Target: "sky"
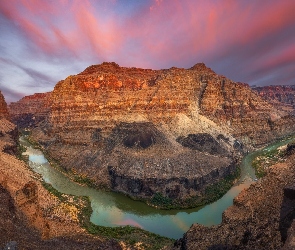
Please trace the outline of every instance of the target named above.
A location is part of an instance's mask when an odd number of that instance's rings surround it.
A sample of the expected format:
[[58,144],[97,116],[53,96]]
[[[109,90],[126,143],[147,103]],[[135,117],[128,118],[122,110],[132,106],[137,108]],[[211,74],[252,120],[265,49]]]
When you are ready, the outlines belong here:
[[16,101],[26,95],[51,91],[58,81],[82,71],[88,66],[105,62],[117,62],[120,66],[159,69],[174,67],[189,68],[199,62],[203,62],[217,73],[225,76],[233,80],[259,86],[295,84],[295,0],[153,0],[0,0],[0,88],[7,102]]

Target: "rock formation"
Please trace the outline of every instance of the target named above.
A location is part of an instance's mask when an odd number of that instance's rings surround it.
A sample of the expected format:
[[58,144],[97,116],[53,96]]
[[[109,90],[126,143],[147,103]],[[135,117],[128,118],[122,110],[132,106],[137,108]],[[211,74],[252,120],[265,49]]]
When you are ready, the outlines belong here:
[[[149,200],[157,194],[177,200],[184,200],[203,196],[207,187],[234,173],[236,169],[236,161],[245,149],[264,144],[294,131],[294,118],[286,111],[279,110],[251,90],[247,84],[237,83],[217,74],[201,62],[189,69],[172,68],[163,70],[157,70],[119,67],[116,63],[103,63],[99,65],[90,66],[78,75],[70,76],[56,84],[55,88],[46,101],[50,107],[45,119],[39,127],[34,129],[32,137],[42,145],[49,155],[59,163],[69,174],[73,173],[88,180],[98,186],[104,186],[131,196]],[[16,105],[9,107],[14,110]]]
[[17,102],[12,102],[8,107],[12,122],[13,122],[20,128],[27,128],[34,127],[40,122],[44,120],[48,114],[50,110],[50,92],[45,93],[37,93],[33,95],[26,96]]
[[39,231],[37,230],[28,223],[27,219],[19,209],[9,191],[0,184],[0,197],[1,201],[0,206],[0,245],[1,249],[72,249],[107,249],[111,250],[115,249],[117,250],[122,249],[118,243],[112,240],[104,242],[86,234],[77,235],[74,231],[71,235],[57,237],[49,239],[42,239]]
[[279,85],[277,86],[252,87],[252,89],[258,93],[263,99],[268,101],[272,103],[278,108],[282,110],[293,110],[293,113],[295,113],[294,108],[295,110],[295,85],[289,85],[285,86],[283,85],[281,86]]

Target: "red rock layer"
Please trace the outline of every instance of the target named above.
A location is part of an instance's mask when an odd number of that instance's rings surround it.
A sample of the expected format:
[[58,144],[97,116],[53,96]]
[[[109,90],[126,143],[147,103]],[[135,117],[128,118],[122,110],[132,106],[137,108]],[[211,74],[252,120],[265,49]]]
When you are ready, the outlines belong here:
[[114,63],[102,63],[104,64],[91,66],[81,73],[75,76],[70,76],[56,85],[51,97],[52,103],[50,117],[50,121],[53,127],[83,127],[93,128],[99,124],[111,128],[116,122],[128,119],[132,121],[136,120],[150,121],[156,124],[164,123],[173,126],[170,122],[179,114],[184,114],[192,120],[200,120],[193,116],[197,114],[205,116],[220,126],[221,130],[225,128],[236,137],[248,144],[262,144],[283,134],[291,133],[293,128],[290,124],[289,113],[278,110],[250,89],[247,84],[237,83],[216,74],[203,64],[197,64],[189,69],[172,68],[165,70],[156,70],[120,67]]

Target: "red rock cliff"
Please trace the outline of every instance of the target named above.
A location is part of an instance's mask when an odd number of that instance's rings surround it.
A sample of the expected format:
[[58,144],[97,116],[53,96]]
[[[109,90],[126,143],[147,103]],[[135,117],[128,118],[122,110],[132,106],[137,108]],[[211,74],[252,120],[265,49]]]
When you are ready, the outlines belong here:
[[34,138],[40,142],[53,158],[58,159],[61,165],[68,171],[89,178],[97,185],[105,185],[112,189],[142,198],[151,198],[156,192],[171,198],[184,199],[201,195],[206,187],[233,173],[235,169],[235,157],[238,151],[243,149],[243,144],[249,147],[263,144],[295,131],[294,118],[286,111],[279,110],[263,99],[246,84],[234,82],[224,76],[220,76],[202,63],[195,65],[189,69],[174,68],[159,70],[120,67],[115,63],[103,63],[91,66],[79,74],[71,76],[57,83],[49,98],[50,110],[44,124],[33,132]]

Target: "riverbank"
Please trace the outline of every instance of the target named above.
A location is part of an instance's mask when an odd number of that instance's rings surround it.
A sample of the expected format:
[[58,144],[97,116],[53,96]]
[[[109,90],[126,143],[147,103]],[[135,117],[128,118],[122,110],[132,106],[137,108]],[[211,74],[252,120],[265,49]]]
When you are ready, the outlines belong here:
[[205,190],[203,195],[199,196],[190,197],[184,200],[174,200],[168,197],[164,197],[159,193],[155,194],[151,200],[144,200],[147,204],[156,208],[161,209],[182,209],[186,208],[187,209],[201,207],[216,201],[228,192],[237,181],[240,176],[240,168],[239,167],[234,173],[229,175],[216,183],[207,186]]
[[5,249],[13,246],[19,249],[79,249],[83,248],[90,249],[100,248],[107,249],[121,249],[118,243],[99,236],[93,236],[88,233],[82,228],[74,217],[75,213],[68,213],[68,207],[44,188],[40,181],[40,176],[34,172],[22,161],[16,158],[15,152],[7,149],[17,148],[16,138],[11,135],[15,130],[15,125],[4,119],[0,119],[0,129],[1,133],[0,140],[0,196],[1,200],[0,207],[0,248]]
[[294,238],[294,233],[290,227],[295,218],[295,212],[294,208],[295,204],[294,194],[295,176],[295,157],[294,150],[285,149],[284,154],[284,161],[276,163],[268,167],[267,175],[251,185],[248,189],[243,190],[234,200],[234,204],[224,212],[222,223],[216,226],[206,227],[195,223],[188,231],[183,238],[176,242],[171,249],[189,249],[191,250],[214,249],[281,249],[287,241],[288,247],[282,249],[294,249],[289,247],[295,245]]
[[[92,212],[91,204],[89,198],[86,196],[81,196],[73,195],[62,193],[55,189],[51,184],[39,179],[43,186],[44,187],[63,204],[62,206],[62,212],[61,209],[56,210],[64,214],[64,216],[69,216],[73,218],[77,223],[89,233],[93,235],[96,235],[105,239],[110,239],[115,240],[121,244],[123,248],[128,246],[137,249],[160,249],[167,245],[171,244],[173,241],[172,239],[165,237],[143,230],[140,228],[132,226],[106,227],[93,224],[90,220]],[[31,161],[30,156],[38,154],[38,149],[29,148],[27,144],[27,149],[30,152],[24,152],[24,154],[29,156],[29,160],[30,166],[36,172],[36,168],[40,168],[40,164]],[[35,158],[40,162],[45,163],[44,157],[39,154],[40,157]],[[43,175],[37,172],[38,177]]]
[[[222,222],[222,214],[225,209],[232,205],[233,198],[239,194],[244,189],[249,187],[255,177],[254,171],[251,167],[251,163],[255,156],[258,152],[254,152],[243,158],[241,175],[244,177],[238,181],[235,186],[220,199],[200,209],[174,210],[161,210],[150,207],[141,202],[132,200],[125,196],[111,192],[105,192],[90,188],[72,183],[65,176],[58,171],[59,175],[50,172],[54,170],[50,166],[46,166],[46,174],[51,173],[46,178],[51,180],[57,189],[64,193],[70,193],[77,192],[78,195],[85,195],[90,197],[93,212],[90,218],[91,222],[97,225],[110,226],[126,225],[131,224],[149,231],[173,238],[178,238],[189,229],[192,222],[196,222],[208,226],[216,225]],[[67,183],[66,188],[63,183]],[[161,226],[155,227],[156,224]],[[275,144],[269,147],[277,145]]]
[[[141,227],[149,231],[161,234],[161,235],[171,237],[175,239],[181,237],[184,232],[188,230],[193,220],[194,221],[199,221],[206,225],[210,225],[220,223],[222,212],[227,206],[231,205],[233,197],[238,190],[230,193],[222,200],[200,209],[201,208],[174,210],[160,210],[146,205],[142,202],[133,200],[123,195],[110,192],[104,192],[100,190],[89,188],[85,186],[75,184],[68,179],[59,171],[52,171],[56,168],[51,168],[48,163],[43,166],[45,170],[41,170],[47,175],[44,178],[48,180],[59,190],[64,193],[68,193],[80,195],[86,195],[91,197],[91,205],[93,209],[93,213],[90,220],[97,225],[111,226],[112,227],[120,225],[134,225],[138,227]],[[209,190],[208,192],[214,193],[216,190]],[[36,155],[36,151],[32,149],[32,153]],[[209,215],[211,210],[214,215],[215,216]],[[37,158],[34,157],[30,160],[36,160]],[[44,162],[44,157],[40,162]],[[122,219],[117,220],[118,216]],[[38,167],[37,171],[41,171]],[[155,227],[159,222],[159,226]],[[68,185],[65,187],[64,183]],[[218,211],[215,210],[217,206]]]
[[[91,202],[87,196],[79,197],[78,196],[62,194],[51,185],[43,181],[43,186],[51,193],[58,198],[63,202],[69,206],[73,206],[73,203],[77,211],[75,217],[79,222],[80,225],[87,230],[88,233],[107,239],[115,240],[124,248],[130,247],[134,249],[141,249],[154,250],[161,249],[165,246],[171,245],[173,243],[173,239],[165,237],[143,230],[140,228],[132,226],[114,227],[106,227],[93,224],[90,219],[92,213]],[[73,210],[67,210],[70,214]]]
[[[163,196],[161,192],[157,192],[150,198],[146,198],[139,196],[135,196],[122,190],[111,189],[109,186],[104,183],[98,184],[95,180],[90,178],[84,174],[79,173],[73,169],[65,169],[58,160],[53,158],[44,147],[40,146],[30,135],[25,138],[36,148],[41,150],[52,167],[64,174],[73,181],[86,186],[100,190],[116,192],[136,201],[140,201],[154,208],[171,210],[180,209],[187,209],[201,207],[213,202],[222,197],[237,181],[240,171],[238,162],[233,163],[229,166],[222,169],[214,169],[208,176],[204,176],[195,180],[181,178],[180,184],[187,183],[197,182],[195,185],[201,186],[203,182],[207,182],[211,175],[213,176],[223,172],[228,173],[213,184],[207,184],[204,190],[196,191],[194,190],[195,195],[189,194],[184,194],[188,198],[174,198],[167,196]],[[138,187],[140,180],[136,179],[132,179],[131,183]],[[123,176],[117,176],[122,181],[125,177]],[[171,193],[178,191],[176,190],[171,190]],[[162,180],[155,180],[155,182],[159,182]],[[129,183],[129,180],[124,180]],[[149,180],[153,182],[153,179]],[[170,187],[170,184],[166,185]]]
[[253,160],[252,166],[255,170],[255,173],[258,178],[262,178],[262,177],[266,176],[267,173],[270,167],[275,164],[280,162],[284,162],[286,159],[286,151],[288,147],[289,143],[294,144],[295,139],[295,135],[293,134],[281,140],[279,145],[277,146],[279,147],[273,148],[271,147],[265,150],[262,150],[262,153],[258,156],[256,156]]

